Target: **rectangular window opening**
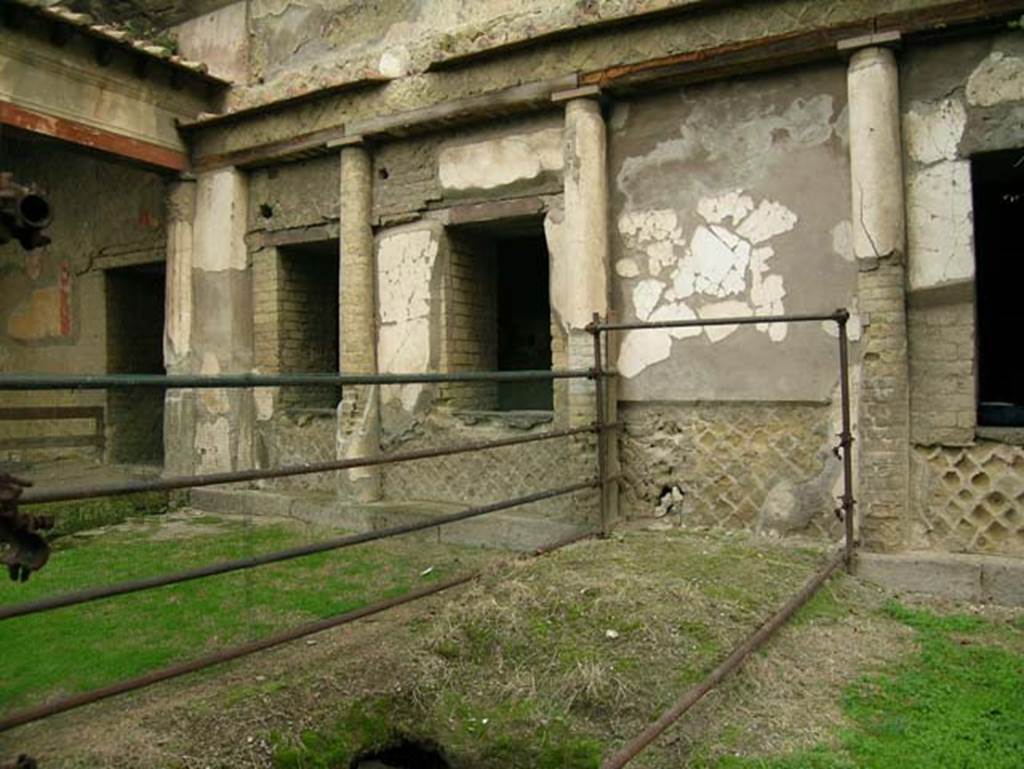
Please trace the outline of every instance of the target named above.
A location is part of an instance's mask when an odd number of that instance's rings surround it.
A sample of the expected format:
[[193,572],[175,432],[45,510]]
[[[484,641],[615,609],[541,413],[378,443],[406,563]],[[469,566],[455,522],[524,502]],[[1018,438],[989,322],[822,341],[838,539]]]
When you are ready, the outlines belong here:
[[978,422],[980,426],[1024,427],[1024,371],[1019,354],[1019,331],[1024,325],[1024,305],[1019,298],[1020,288],[1024,283],[1024,255],[1019,234],[1019,224],[1024,214],[1024,149],[975,155],[972,159],[972,176],[975,240],[978,373]]
[[[278,318],[280,343],[279,364],[281,373],[331,373],[339,371],[339,244],[337,239],[279,247],[280,266]],[[333,410],[340,399],[340,388],[335,386],[289,386],[281,389],[280,402],[285,411],[298,414]]]
[[[496,371],[552,370],[552,342],[549,291],[549,254],[541,223],[531,222],[489,222],[449,230],[450,260],[447,322],[449,368],[454,371]],[[553,382],[549,380],[507,382],[454,384],[449,389],[453,406],[463,411],[553,411]]]

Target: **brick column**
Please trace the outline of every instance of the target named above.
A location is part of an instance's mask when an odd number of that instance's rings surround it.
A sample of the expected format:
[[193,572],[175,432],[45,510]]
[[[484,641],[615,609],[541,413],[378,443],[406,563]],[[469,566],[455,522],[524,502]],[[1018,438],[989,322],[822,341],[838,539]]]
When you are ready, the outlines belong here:
[[[371,223],[372,199],[372,164],[370,155],[364,144],[352,144],[341,148],[339,311],[340,370],[345,373],[377,373],[376,295],[374,241]],[[338,410],[338,458],[353,458],[377,455],[380,449],[379,386],[345,386]],[[341,481],[341,491],[363,502],[378,501],[382,495],[380,467],[347,470]]]
[[904,204],[897,63],[893,52],[873,38],[840,46],[854,51],[849,62],[848,81],[854,248],[859,268],[857,291],[864,327],[860,351],[861,392],[858,413],[858,442],[860,537],[865,548],[880,550],[902,549],[906,537],[909,485],[909,403],[905,279],[905,250]]

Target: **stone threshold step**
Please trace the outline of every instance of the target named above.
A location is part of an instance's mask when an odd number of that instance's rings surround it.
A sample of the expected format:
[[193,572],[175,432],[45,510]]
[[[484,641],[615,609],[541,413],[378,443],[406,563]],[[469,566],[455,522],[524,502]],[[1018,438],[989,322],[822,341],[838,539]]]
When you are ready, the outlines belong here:
[[[361,532],[414,523],[465,510],[468,506],[430,502],[388,502],[357,504],[341,501],[330,493],[302,491],[291,493],[256,490],[199,488],[188,491],[189,506],[206,513],[287,517],[312,525]],[[585,527],[568,521],[495,512],[472,519],[404,535],[450,544],[493,547],[518,551],[530,551],[583,532]]]
[[913,593],[923,593],[973,603],[991,603],[1009,606],[1024,606],[1024,558],[967,554],[956,554],[916,551],[894,554],[860,552],[856,555],[855,572],[860,577],[893,589]]

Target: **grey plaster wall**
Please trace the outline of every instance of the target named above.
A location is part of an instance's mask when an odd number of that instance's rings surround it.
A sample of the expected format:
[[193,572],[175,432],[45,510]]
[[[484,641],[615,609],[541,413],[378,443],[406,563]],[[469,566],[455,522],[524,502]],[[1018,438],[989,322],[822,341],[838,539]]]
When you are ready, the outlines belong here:
[[[849,246],[850,181],[848,163],[845,67],[836,64],[692,88],[616,104],[611,118],[610,159],[612,220],[613,306],[622,320],[665,320],[829,311],[841,306],[854,307],[855,268]],[[835,326],[816,324],[744,327],[628,332],[622,336],[619,357],[620,397],[626,400],[688,400],[821,401],[829,398],[837,380]]]
[[[0,373],[101,373],[107,370],[107,319],[104,282],[104,269],[163,260],[165,239],[164,180],[159,175],[110,162],[49,141],[27,140],[0,133],[0,156],[17,181],[37,184],[53,201],[53,222],[47,231],[53,242],[44,248],[25,253],[15,241],[0,247]],[[0,393],[0,406],[73,405],[106,405],[104,392],[58,392]],[[66,422],[0,423],[0,432],[7,437],[82,434],[92,429],[90,424]],[[59,450],[38,452],[14,452],[23,458],[81,454],[84,450]]]
[[321,225],[337,221],[339,214],[339,190],[340,168],[338,156],[334,155],[306,161],[287,163],[255,170],[249,176],[249,232],[271,231]]

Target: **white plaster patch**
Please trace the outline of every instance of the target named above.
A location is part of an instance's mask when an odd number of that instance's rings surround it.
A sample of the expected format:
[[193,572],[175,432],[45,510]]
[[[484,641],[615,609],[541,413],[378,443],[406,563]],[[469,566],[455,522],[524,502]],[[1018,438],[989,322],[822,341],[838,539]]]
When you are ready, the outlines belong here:
[[775,236],[791,231],[796,225],[798,218],[796,214],[778,202],[763,200],[753,213],[740,224],[737,230],[737,234],[751,243],[756,245],[766,241]]
[[380,74],[386,77],[397,78],[405,76],[409,72],[410,58],[409,52],[403,45],[386,50],[381,56],[378,65],[378,70]]
[[930,164],[945,160],[956,160],[958,153],[958,145],[963,136],[967,122],[967,114],[965,108],[959,99],[945,99],[939,105],[915,104],[906,114],[902,123],[907,150],[911,158],[922,164]]
[[[747,317],[753,314],[751,308],[746,302],[734,300],[728,300],[705,305],[697,310],[701,320],[737,317]],[[732,334],[740,327],[735,324],[730,325],[710,326],[704,327],[704,332],[712,343],[720,342]]]
[[972,197],[969,161],[944,161],[913,174],[907,189],[909,264],[909,282],[912,289],[934,286],[947,282],[972,278],[974,271],[972,232]]
[[667,359],[671,353],[672,337],[666,329],[646,329],[641,331],[631,331],[627,332],[620,347],[617,365],[618,373],[627,378],[634,377],[650,366]]
[[[746,288],[745,272],[749,264],[750,254],[750,243],[734,241],[733,247],[729,245],[728,231],[719,229],[716,233],[702,225],[697,228],[691,241],[689,263],[695,277],[693,291],[718,297],[722,297],[743,292]],[[678,294],[685,298],[688,294]]]
[[447,190],[467,190],[492,189],[523,181],[535,179],[546,171],[560,172],[563,167],[562,128],[551,128],[531,133],[505,137],[469,144],[443,148],[439,154],[438,171],[442,187]]
[[654,279],[641,280],[634,288],[632,295],[633,305],[637,318],[643,321],[647,321],[661,297],[665,285],[662,281]]
[[966,89],[967,101],[974,106],[987,107],[1010,101],[1024,101],[1024,59],[1006,55],[996,50],[982,61],[969,77]]
[[834,227],[831,232],[831,236],[833,252],[845,260],[851,262],[855,259],[852,240],[852,223],[848,220],[843,220]]
[[[700,200],[696,211],[706,223],[697,225],[687,245],[677,212],[664,209],[625,212],[619,217],[618,228],[627,252],[641,252],[647,255],[647,277],[634,287],[631,297],[635,316],[641,320],[671,320],[697,317],[722,317],[731,313],[744,316],[784,314],[786,290],[782,276],[771,272],[769,262],[776,254],[769,240],[793,229],[798,221],[796,214],[777,201],[763,200],[758,204],[741,190],[733,190]],[[636,367],[660,357],[663,339],[649,347],[638,341],[631,342],[629,362]],[[783,324],[758,323],[755,327],[777,343],[786,338],[789,329]],[[705,333],[712,342],[721,341],[736,330],[735,326],[709,328]],[[700,335],[700,328],[672,329],[669,336],[679,340]],[[700,297],[725,298],[745,295],[749,301],[732,300],[699,306]],[[836,230],[834,241],[846,234],[847,244],[839,244],[849,253],[849,222]],[[659,275],[666,265],[673,267],[668,283]],[[642,261],[628,257],[643,275]]]
[[[666,322],[698,319],[696,314],[685,302],[674,302],[658,307],[650,316],[648,320],[652,322]],[[702,327],[681,327],[667,329],[668,333],[675,339],[680,340],[702,335]]]
[[[381,323],[378,336],[378,358],[381,371],[387,373],[418,373],[428,370],[430,358],[431,279],[439,248],[438,238],[431,229],[398,230],[384,236],[378,242],[377,256],[379,309]],[[412,411],[424,385],[414,384],[382,389],[382,398],[387,401],[398,398],[405,410]]]
[[629,258],[618,259],[615,265],[616,274],[620,277],[625,278],[632,278],[637,277],[640,273],[639,267],[635,259]]

